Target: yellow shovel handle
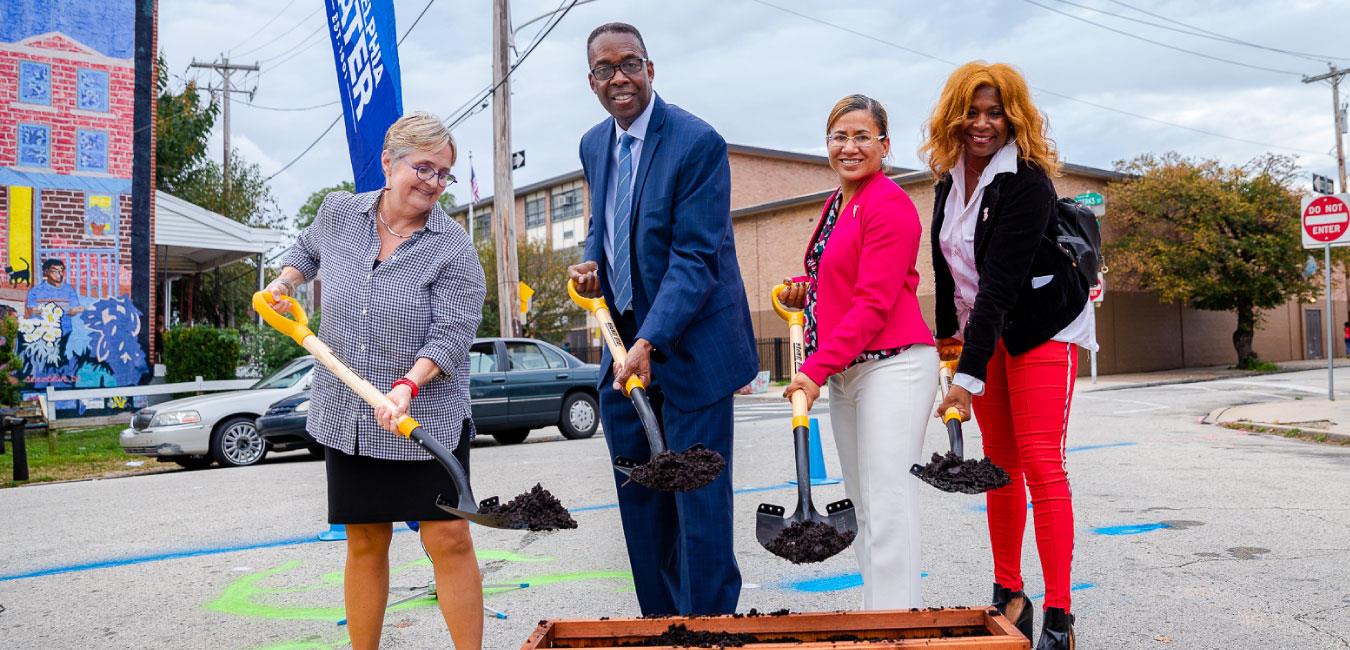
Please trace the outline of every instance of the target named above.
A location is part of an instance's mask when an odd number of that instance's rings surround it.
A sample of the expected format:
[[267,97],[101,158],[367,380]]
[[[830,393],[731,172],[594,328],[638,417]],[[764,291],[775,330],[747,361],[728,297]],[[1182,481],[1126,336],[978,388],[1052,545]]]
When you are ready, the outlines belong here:
[[[626,360],[627,351],[603,297],[592,298],[583,296],[578,292],[574,281],[569,279],[567,286],[569,295],[575,304],[593,314],[600,323],[603,337],[615,362],[622,365]],[[635,388],[645,388],[644,384],[635,373],[629,377],[624,386],[624,392],[627,396]]]
[[257,291],[252,298],[252,306],[260,314],[264,321],[279,331],[295,340],[297,344],[304,345],[304,338],[314,335],[308,326],[309,320],[303,307],[291,296],[285,295],[281,296],[282,302],[286,303],[289,311],[293,318],[289,318],[275,310],[270,302],[271,294],[266,291]]
[[770,297],[773,308],[777,314],[791,325],[804,325],[804,310],[800,309],[791,309],[782,304],[779,298],[780,292],[788,288],[788,284],[778,284],[772,288]]

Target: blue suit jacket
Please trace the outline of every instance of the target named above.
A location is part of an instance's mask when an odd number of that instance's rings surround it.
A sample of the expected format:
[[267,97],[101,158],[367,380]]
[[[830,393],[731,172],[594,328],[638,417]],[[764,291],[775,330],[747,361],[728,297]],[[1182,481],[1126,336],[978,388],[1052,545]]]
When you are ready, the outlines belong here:
[[[633,311],[638,327],[637,338],[646,338],[655,348],[651,372],[669,400],[683,410],[697,410],[729,395],[755,378],[759,365],[745,292],[736,256],[730,212],[730,175],[726,142],[709,124],[656,96],[635,179],[630,259],[633,278]],[[591,218],[584,259],[598,262],[606,304],[613,305],[604,241],[607,231],[605,209],[611,153],[615,144],[615,124],[612,116],[589,130],[580,142],[580,157],[591,194]],[[607,349],[601,362],[608,368],[612,361]]]

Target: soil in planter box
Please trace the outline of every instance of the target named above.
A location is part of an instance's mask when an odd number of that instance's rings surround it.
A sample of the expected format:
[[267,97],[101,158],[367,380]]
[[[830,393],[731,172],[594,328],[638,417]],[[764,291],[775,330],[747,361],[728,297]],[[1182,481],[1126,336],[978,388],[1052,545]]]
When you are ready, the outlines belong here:
[[723,632],[689,630],[684,624],[672,624],[662,634],[637,641],[623,644],[624,647],[656,647],[661,646],[714,648],[739,647],[758,641],[757,637],[751,634]]
[[[989,458],[961,460],[949,451],[945,454],[933,454],[931,462],[925,465],[916,465],[911,469],[911,473],[933,486],[945,491],[978,494],[1003,487],[1011,481],[1006,471],[994,464]],[[950,471],[955,468],[955,473]]]
[[677,453],[666,450],[655,455],[646,463],[633,468],[629,477],[639,484],[650,489],[666,491],[687,491],[705,486],[717,478],[725,468],[725,459],[717,452],[704,448],[699,448]]
[[480,513],[505,516],[513,523],[525,523],[531,531],[541,531],[577,528],[577,524],[569,512],[558,499],[537,483],[530,491],[523,493],[506,503],[485,507],[480,506]]
[[855,531],[841,532],[829,524],[811,521],[795,522],[767,544],[765,548],[775,554],[796,564],[820,562],[830,558],[849,546],[856,536]]

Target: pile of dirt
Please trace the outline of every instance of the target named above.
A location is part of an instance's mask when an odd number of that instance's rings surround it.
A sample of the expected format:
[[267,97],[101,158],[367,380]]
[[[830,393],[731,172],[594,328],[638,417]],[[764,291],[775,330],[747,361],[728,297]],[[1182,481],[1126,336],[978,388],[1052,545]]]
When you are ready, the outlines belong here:
[[526,524],[531,531],[542,531],[577,528],[577,524],[569,512],[558,499],[537,483],[530,491],[521,494],[504,504],[480,504],[479,513],[504,516],[514,524]]
[[811,521],[795,522],[767,544],[765,548],[776,555],[797,564],[820,562],[830,558],[849,546],[856,536],[854,531],[841,532],[829,524]]
[[714,648],[739,647],[759,641],[753,634],[689,630],[685,624],[672,624],[661,634],[637,641],[621,644],[625,647],[657,647],[661,646]]
[[914,465],[909,472],[927,483],[943,491],[971,494],[978,494],[1006,486],[1011,480],[1006,471],[994,464],[987,457],[979,460],[968,459],[962,460],[952,453],[942,454],[933,453],[931,462],[925,465]]
[[634,467],[629,477],[638,484],[650,489],[666,491],[688,491],[702,487],[714,481],[725,470],[726,462],[722,455],[706,448],[700,447],[677,453],[666,450],[655,455],[647,463]]

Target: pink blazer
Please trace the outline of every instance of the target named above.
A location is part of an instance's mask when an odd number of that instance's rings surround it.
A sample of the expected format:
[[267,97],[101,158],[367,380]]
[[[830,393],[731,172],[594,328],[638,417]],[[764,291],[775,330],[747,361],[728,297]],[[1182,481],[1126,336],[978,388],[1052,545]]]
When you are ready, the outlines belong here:
[[[842,207],[819,263],[815,307],[817,351],[807,358],[800,370],[822,386],[831,375],[841,372],[864,351],[895,348],[914,344],[935,345],[929,326],[924,322],[917,297],[918,274],[916,263],[922,228],[915,206],[905,192],[881,171],[868,179],[848,204]],[[819,237],[832,195],[808,247],[808,253]]]

